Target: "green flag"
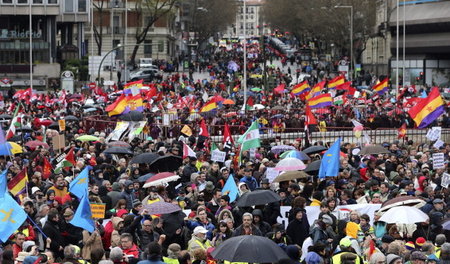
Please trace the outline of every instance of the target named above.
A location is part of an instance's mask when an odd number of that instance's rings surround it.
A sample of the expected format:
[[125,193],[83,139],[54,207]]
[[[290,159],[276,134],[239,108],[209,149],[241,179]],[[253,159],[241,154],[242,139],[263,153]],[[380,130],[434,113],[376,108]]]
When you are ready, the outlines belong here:
[[211,152],[217,149],[218,149],[217,145],[213,142],[211,144]]
[[238,143],[243,145],[241,147],[241,152],[249,149],[254,148],[260,147],[260,137],[257,120],[256,122],[255,120],[252,124],[244,134],[238,139]]

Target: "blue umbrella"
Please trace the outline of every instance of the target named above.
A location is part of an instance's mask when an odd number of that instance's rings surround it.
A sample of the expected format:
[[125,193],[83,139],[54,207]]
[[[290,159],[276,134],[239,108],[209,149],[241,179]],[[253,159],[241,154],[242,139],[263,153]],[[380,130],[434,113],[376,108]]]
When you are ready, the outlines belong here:
[[279,146],[275,146],[271,148],[271,152],[275,154],[278,154],[288,150],[294,150],[295,148],[295,147],[287,145],[281,145]]
[[309,156],[303,152],[302,151],[292,150],[284,153],[279,157],[283,158],[287,158],[289,157],[296,158],[303,161],[310,160]]

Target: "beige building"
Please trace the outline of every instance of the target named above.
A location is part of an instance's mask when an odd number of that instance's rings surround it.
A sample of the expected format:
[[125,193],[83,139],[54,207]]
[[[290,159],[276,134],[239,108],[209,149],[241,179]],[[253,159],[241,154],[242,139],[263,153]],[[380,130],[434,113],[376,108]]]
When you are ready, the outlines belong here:
[[[227,29],[223,36],[226,38],[236,38],[244,36],[244,26],[246,27],[246,33],[247,37],[257,37],[268,32],[268,28],[263,27],[264,23],[262,15],[262,7],[264,4],[264,0],[246,0],[246,10],[244,10],[243,3],[244,0],[238,0],[237,3],[238,6],[237,11],[235,23]],[[246,20],[244,25],[244,15]]]

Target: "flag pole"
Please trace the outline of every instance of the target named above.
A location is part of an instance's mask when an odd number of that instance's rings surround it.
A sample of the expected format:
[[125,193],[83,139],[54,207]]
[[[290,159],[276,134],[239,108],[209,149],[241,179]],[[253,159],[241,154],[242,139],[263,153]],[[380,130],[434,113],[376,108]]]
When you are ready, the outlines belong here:
[[27,217],[31,223],[32,223],[34,227],[36,227],[38,231],[42,234],[45,239],[49,238],[48,237],[39,226],[35,223],[31,217],[27,214]]

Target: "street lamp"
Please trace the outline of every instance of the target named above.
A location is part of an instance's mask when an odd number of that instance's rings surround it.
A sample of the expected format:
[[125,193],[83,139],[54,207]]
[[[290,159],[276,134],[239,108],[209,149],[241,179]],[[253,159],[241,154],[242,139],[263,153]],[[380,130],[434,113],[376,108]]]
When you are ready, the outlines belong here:
[[333,7],[336,8],[349,8],[350,10],[350,65],[349,69],[350,75],[349,73],[350,80],[353,80],[353,67],[354,69],[353,60],[353,6],[345,6],[337,5]]
[[246,19],[247,12],[246,11],[246,0],[243,0],[243,22],[244,26],[243,33],[243,40],[244,44],[243,51],[243,75],[243,79],[244,97],[244,112],[246,108],[247,96],[247,71],[246,67],[247,61],[246,36],[247,32],[246,29],[247,28]]

